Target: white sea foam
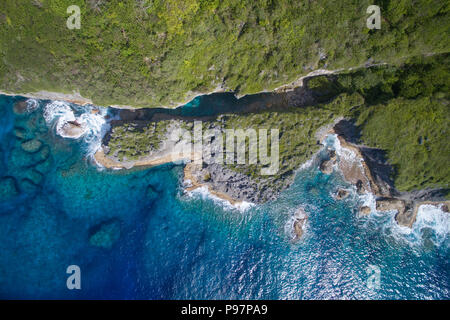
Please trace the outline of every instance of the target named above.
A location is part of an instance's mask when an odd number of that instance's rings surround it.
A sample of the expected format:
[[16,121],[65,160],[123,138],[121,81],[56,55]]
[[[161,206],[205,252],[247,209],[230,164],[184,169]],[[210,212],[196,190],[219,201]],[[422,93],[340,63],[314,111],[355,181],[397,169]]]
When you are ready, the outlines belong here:
[[[376,212],[376,197],[371,193],[364,193],[366,194],[359,195],[359,198],[362,203],[361,207],[362,206],[370,207],[371,213]],[[355,191],[356,193],[356,190]]]
[[329,134],[326,139],[325,143],[334,149],[338,157],[348,162],[355,162],[359,164],[361,163],[361,160],[353,150],[346,148],[342,147],[340,141],[337,137],[337,134]]
[[[105,108],[96,108],[97,112],[93,112],[93,106],[89,105],[82,106],[72,105],[68,103],[60,101],[53,101],[45,106],[43,115],[47,125],[55,129],[56,133],[63,138],[77,139],[81,138],[85,144],[88,154],[91,155],[99,149],[101,145],[101,139],[108,129],[109,127],[105,119],[107,111]],[[80,130],[74,134],[68,134],[64,127],[69,121],[75,121],[79,124]]]
[[318,155],[316,153],[312,158],[308,160],[300,166],[299,170],[303,170],[311,167],[314,162],[314,158]]
[[74,121],[75,117],[73,112],[69,105],[69,104],[66,103],[61,101],[53,101],[45,106],[43,115],[47,124],[52,124],[55,119],[59,119],[69,121]]
[[448,213],[444,212],[442,208],[443,206],[442,204],[438,205],[424,204],[419,207],[417,217],[417,224],[425,226],[437,226],[436,231],[443,235],[449,233],[450,227],[450,217]]
[[187,192],[187,195],[193,197],[198,197],[204,200],[208,199],[213,200],[216,204],[220,204],[223,208],[228,209],[236,209],[242,212],[244,212],[255,206],[255,204],[250,202],[245,201],[239,202],[233,205],[228,201],[224,199],[218,197],[212,194],[209,190],[207,186],[202,186]]
[[434,245],[439,246],[445,243],[449,246],[448,238],[449,240],[450,222],[450,218],[449,214],[443,211],[441,206],[431,205],[421,205],[418,210],[416,220],[411,228],[400,225],[396,222],[395,217],[397,212],[395,210],[384,212],[375,211],[371,214],[370,218],[374,223],[380,227],[380,232],[381,232],[388,237],[391,237],[397,241],[405,242],[414,247],[422,246],[431,241]]
[[442,244],[449,234],[450,228],[450,215],[442,210],[442,205],[423,204],[418,209],[416,220],[411,231],[413,233],[418,237],[422,235],[423,230],[426,228],[432,229],[434,236],[432,240],[435,244],[439,245]]
[[27,112],[29,112],[30,113],[35,111],[39,106],[39,104],[37,100],[35,99],[29,99],[26,101],[27,107]]
[[244,201],[243,201],[235,204],[234,207],[235,207],[240,211],[246,211],[255,206],[255,204],[250,202]]
[[[395,219],[396,210],[386,212],[376,211],[376,197],[371,193],[366,193],[358,196],[361,206],[367,206],[371,209],[370,219],[375,220],[377,224],[381,224],[382,233],[388,234],[399,240],[405,240],[414,245],[424,244],[424,239],[428,237],[435,245],[441,245],[444,241],[448,239],[450,228],[450,215],[442,210],[441,206],[426,204],[420,206],[417,213],[416,221],[411,228],[399,225]],[[353,161],[361,165],[361,161],[353,151],[342,147],[336,134],[328,134],[323,142],[324,147],[329,147],[335,150],[338,157],[349,161]],[[432,236],[423,234],[427,228],[431,232]],[[353,191],[356,193],[356,187]]]

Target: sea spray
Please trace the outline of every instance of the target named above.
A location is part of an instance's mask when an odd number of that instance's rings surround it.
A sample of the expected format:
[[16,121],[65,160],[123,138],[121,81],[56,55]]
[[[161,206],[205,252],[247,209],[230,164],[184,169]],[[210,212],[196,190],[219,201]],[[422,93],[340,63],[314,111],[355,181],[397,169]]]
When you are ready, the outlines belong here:
[[27,107],[27,112],[30,113],[35,111],[39,106],[39,104],[38,100],[34,99],[29,99],[26,101]]
[[[81,138],[88,156],[91,156],[100,148],[102,139],[110,127],[108,122],[106,120],[106,116],[108,112],[107,108],[98,107],[90,105],[81,106],[67,103],[62,101],[53,101],[44,106],[43,115],[47,125],[55,130],[56,134],[64,138],[75,139],[79,139]],[[70,134],[63,128],[70,123],[76,123],[79,129],[75,134]]]
[[237,202],[233,204],[226,200],[216,196],[210,192],[207,186],[202,186],[186,192],[187,196],[194,198],[200,199],[203,201],[208,199],[213,201],[216,204],[221,206],[225,209],[236,209],[241,212],[244,212],[255,206],[255,204],[250,202],[244,201]]
[[[395,210],[384,212],[376,210],[376,197],[373,193],[369,192],[362,194],[357,194],[355,185],[351,192],[358,195],[360,205],[371,209],[370,219],[375,220],[377,224],[381,227],[383,233],[392,236],[398,240],[403,241],[405,240],[412,245],[422,245],[426,239],[430,240],[436,245],[442,245],[448,238],[450,227],[450,216],[439,207],[431,205],[421,205],[418,210],[416,221],[411,228],[405,227],[398,224],[395,218],[397,211]],[[328,134],[323,142],[324,148],[329,148],[334,150],[339,158],[348,161],[357,163],[361,166],[361,161],[353,151],[342,147],[336,134]]]
[[409,229],[410,234],[418,241],[423,241],[425,237],[424,233],[426,229],[432,230],[432,234],[430,240],[436,245],[441,245],[448,239],[450,228],[450,215],[442,210],[442,205],[438,206],[438,205],[425,204],[419,206],[415,223],[413,225],[412,229]]

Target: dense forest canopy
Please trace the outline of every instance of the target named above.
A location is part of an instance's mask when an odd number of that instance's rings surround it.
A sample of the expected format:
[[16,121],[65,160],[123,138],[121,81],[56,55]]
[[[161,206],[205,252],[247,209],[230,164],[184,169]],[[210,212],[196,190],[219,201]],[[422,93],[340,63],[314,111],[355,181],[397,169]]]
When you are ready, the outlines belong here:
[[[43,90],[70,93],[75,89],[99,105],[117,104],[147,107],[175,105],[189,98],[189,93],[198,92],[206,93],[220,87],[243,94],[269,90],[292,81],[318,68],[334,69],[360,66],[367,62],[399,63],[406,57],[422,54],[447,52],[449,28],[448,20],[449,2],[437,0],[332,1],[250,0],[153,0],[120,1],[116,0],[8,0],[0,2],[0,90],[21,93]],[[366,27],[367,7],[373,4],[380,5],[382,19],[380,30],[371,30]],[[66,9],[72,5],[79,5],[81,29],[69,29],[66,24],[69,14]]]

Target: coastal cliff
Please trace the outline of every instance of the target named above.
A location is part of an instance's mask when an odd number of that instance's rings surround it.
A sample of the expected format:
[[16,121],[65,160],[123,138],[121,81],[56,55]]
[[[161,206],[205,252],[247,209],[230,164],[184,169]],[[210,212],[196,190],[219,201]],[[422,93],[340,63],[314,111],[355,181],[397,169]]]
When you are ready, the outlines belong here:
[[[196,121],[202,122],[202,130],[215,130],[222,134],[231,129],[279,129],[279,171],[270,176],[263,176],[258,172],[264,167],[260,164],[242,165],[234,163],[204,163],[200,166],[189,167],[189,171],[199,184],[238,202],[243,201],[262,203],[276,199],[281,191],[290,186],[298,169],[307,162],[329,175],[335,170],[342,174],[344,180],[354,187],[358,195],[372,195],[376,200],[372,206],[364,205],[359,209],[359,215],[367,215],[374,211],[397,211],[397,222],[410,227],[414,221],[414,211],[422,201],[440,202],[446,200],[448,189],[447,145],[443,143],[448,135],[444,124],[449,115],[445,80],[447,55],[435,55],[400,67],[380,66],[344,73],[314,76],[302,80],[302,86],[238,99],[230,94],[218,94],[203,96],[185,107],[172,110],[160,109],[116,110],[114,119],[110,121],[111,129],[103,138],[102,147],[95,156],[95,160],[106,167],[127,168],[139,165],[155,165],[172,161],[193,161],[192,153],[175,158],[171,151],[175,143],[168,141],[174,129],[184,129],[191,132]],[[334,147],[323,148],[325,136],[335,136]],[[338,200],[347,198],[349,190],[337,190],[334,197]],[[427,92],[413,97],[421,88],[431,84]],[[202,144],[208,148],[214,144],[208,138]],[[410,79],[420,79],[413,87]]]
[[[149,107],[166,106],[172,108],[203,93],[230,91],[242,95],[273,90],[315,70],[322,69],[334,70],[383,61],[396,62],[405,56],[445,52],[448,48],[446,4],[420,0],[415,3],[388,1],[382,4],[383,28],[375,32],[368,32],[366,25],[368,3],[345,0],[336,3],[322,0],[304,2],[278,1],[262,4],[251,1],[244,3],[240,1],[163,1],[145,5],[145,1],[89,1],[80,6],[82,18],[81,29],[67,29],[68,5],[39,0],[1,1],[0,8],[0,36],[3,50],[0,61],[0,90],[21,93],[40,91],[67,92],[75,90],[98,105],[126,105],[134,107]],[[421,15],[415,14],[420,7]]]
[[[396,190],[390,177],[393,172],[393,168],[387,163],[381,150],[379,150],[350,142],[355,140],[355,129],[352,123],[347,120],[342,120],[334,126],[329,133],[336,136],[336,150],[331,152],[331,159],[322,161],[321,166],[322,172],[330,174],[330,166],[335,165],[346,181],[355,187],[358,194],[362,195],[369,194],[375,196],[375,207],[376,211],[384,212],[389,211],[396,211],[395,219],[399,225],[411,228],[416,220],[417,215],[419,208],[423,205],[429,205],[441,208],[444,212],[448,212],[450,202],[445,199],[445,190],[434,190],[418,192],[400,192]],[[359,210],[360,215],[370,215],[371,209],[366,206],[361,206]],[[334,151],[338,156],[334,156]]]

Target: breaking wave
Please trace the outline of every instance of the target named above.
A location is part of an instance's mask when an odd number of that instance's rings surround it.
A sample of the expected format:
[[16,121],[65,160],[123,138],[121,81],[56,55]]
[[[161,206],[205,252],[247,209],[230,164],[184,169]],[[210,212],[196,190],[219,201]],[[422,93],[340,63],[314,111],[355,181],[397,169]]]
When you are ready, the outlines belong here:
[[[419,206],[417,213],[416,220],[411,228],[399,225],[395,219],[396,211],[383,212],[376,210],[376,198],[374,194],[368,193],[358,195],[354,186],[351,191],[358,196],[359,200],[360,206],[365,206],[370,208],[370,212],[369,220],[375,221],[381,228],[383,233],[391,236],[398,240],[406,241],[412,245],[428,245],[432,243],[437,246],[445,244],[449,245],[450,215],[443,210],[441,205],[424,204]],[[329,134],[323,142],[324,148],[329,148],[334,149],[339,157],[349,161],[360,163],[361,161],[354,152],[342,147],[336,134]]]
[[192,190],[185,193],[190,197],[204,200],[208,199],[221,206],[225,209],[236,209],[241,212],[244,212],[255,206],[255,204],[250,202],[244,201],[238,202],[234,204],[224,199],[220,198],[216,196],[210,192],[207,186],[202,186]]
[[90,105],[81,106],[59,101],[53,101],[44,106],[43,115],[47,125],[55,130],[56,134],[64,138],[75,139],[82,139],[87,152],[90,155],[94,154],[101,146],[101,141],[104,135],[109,129],[109,125],[105,117],[108,111],[107,108],[98,107]]
[[437,205],[423,204],[418,208],[416,220],[411,229],[407,228],[401,228],[402,232],[409,238],[414,241],[417,241],[423,243],[427,241],[432,241],[435,245],[439,246],[443,244],[448,240],[450,228],[450,215],[442,210],[442,205]]

